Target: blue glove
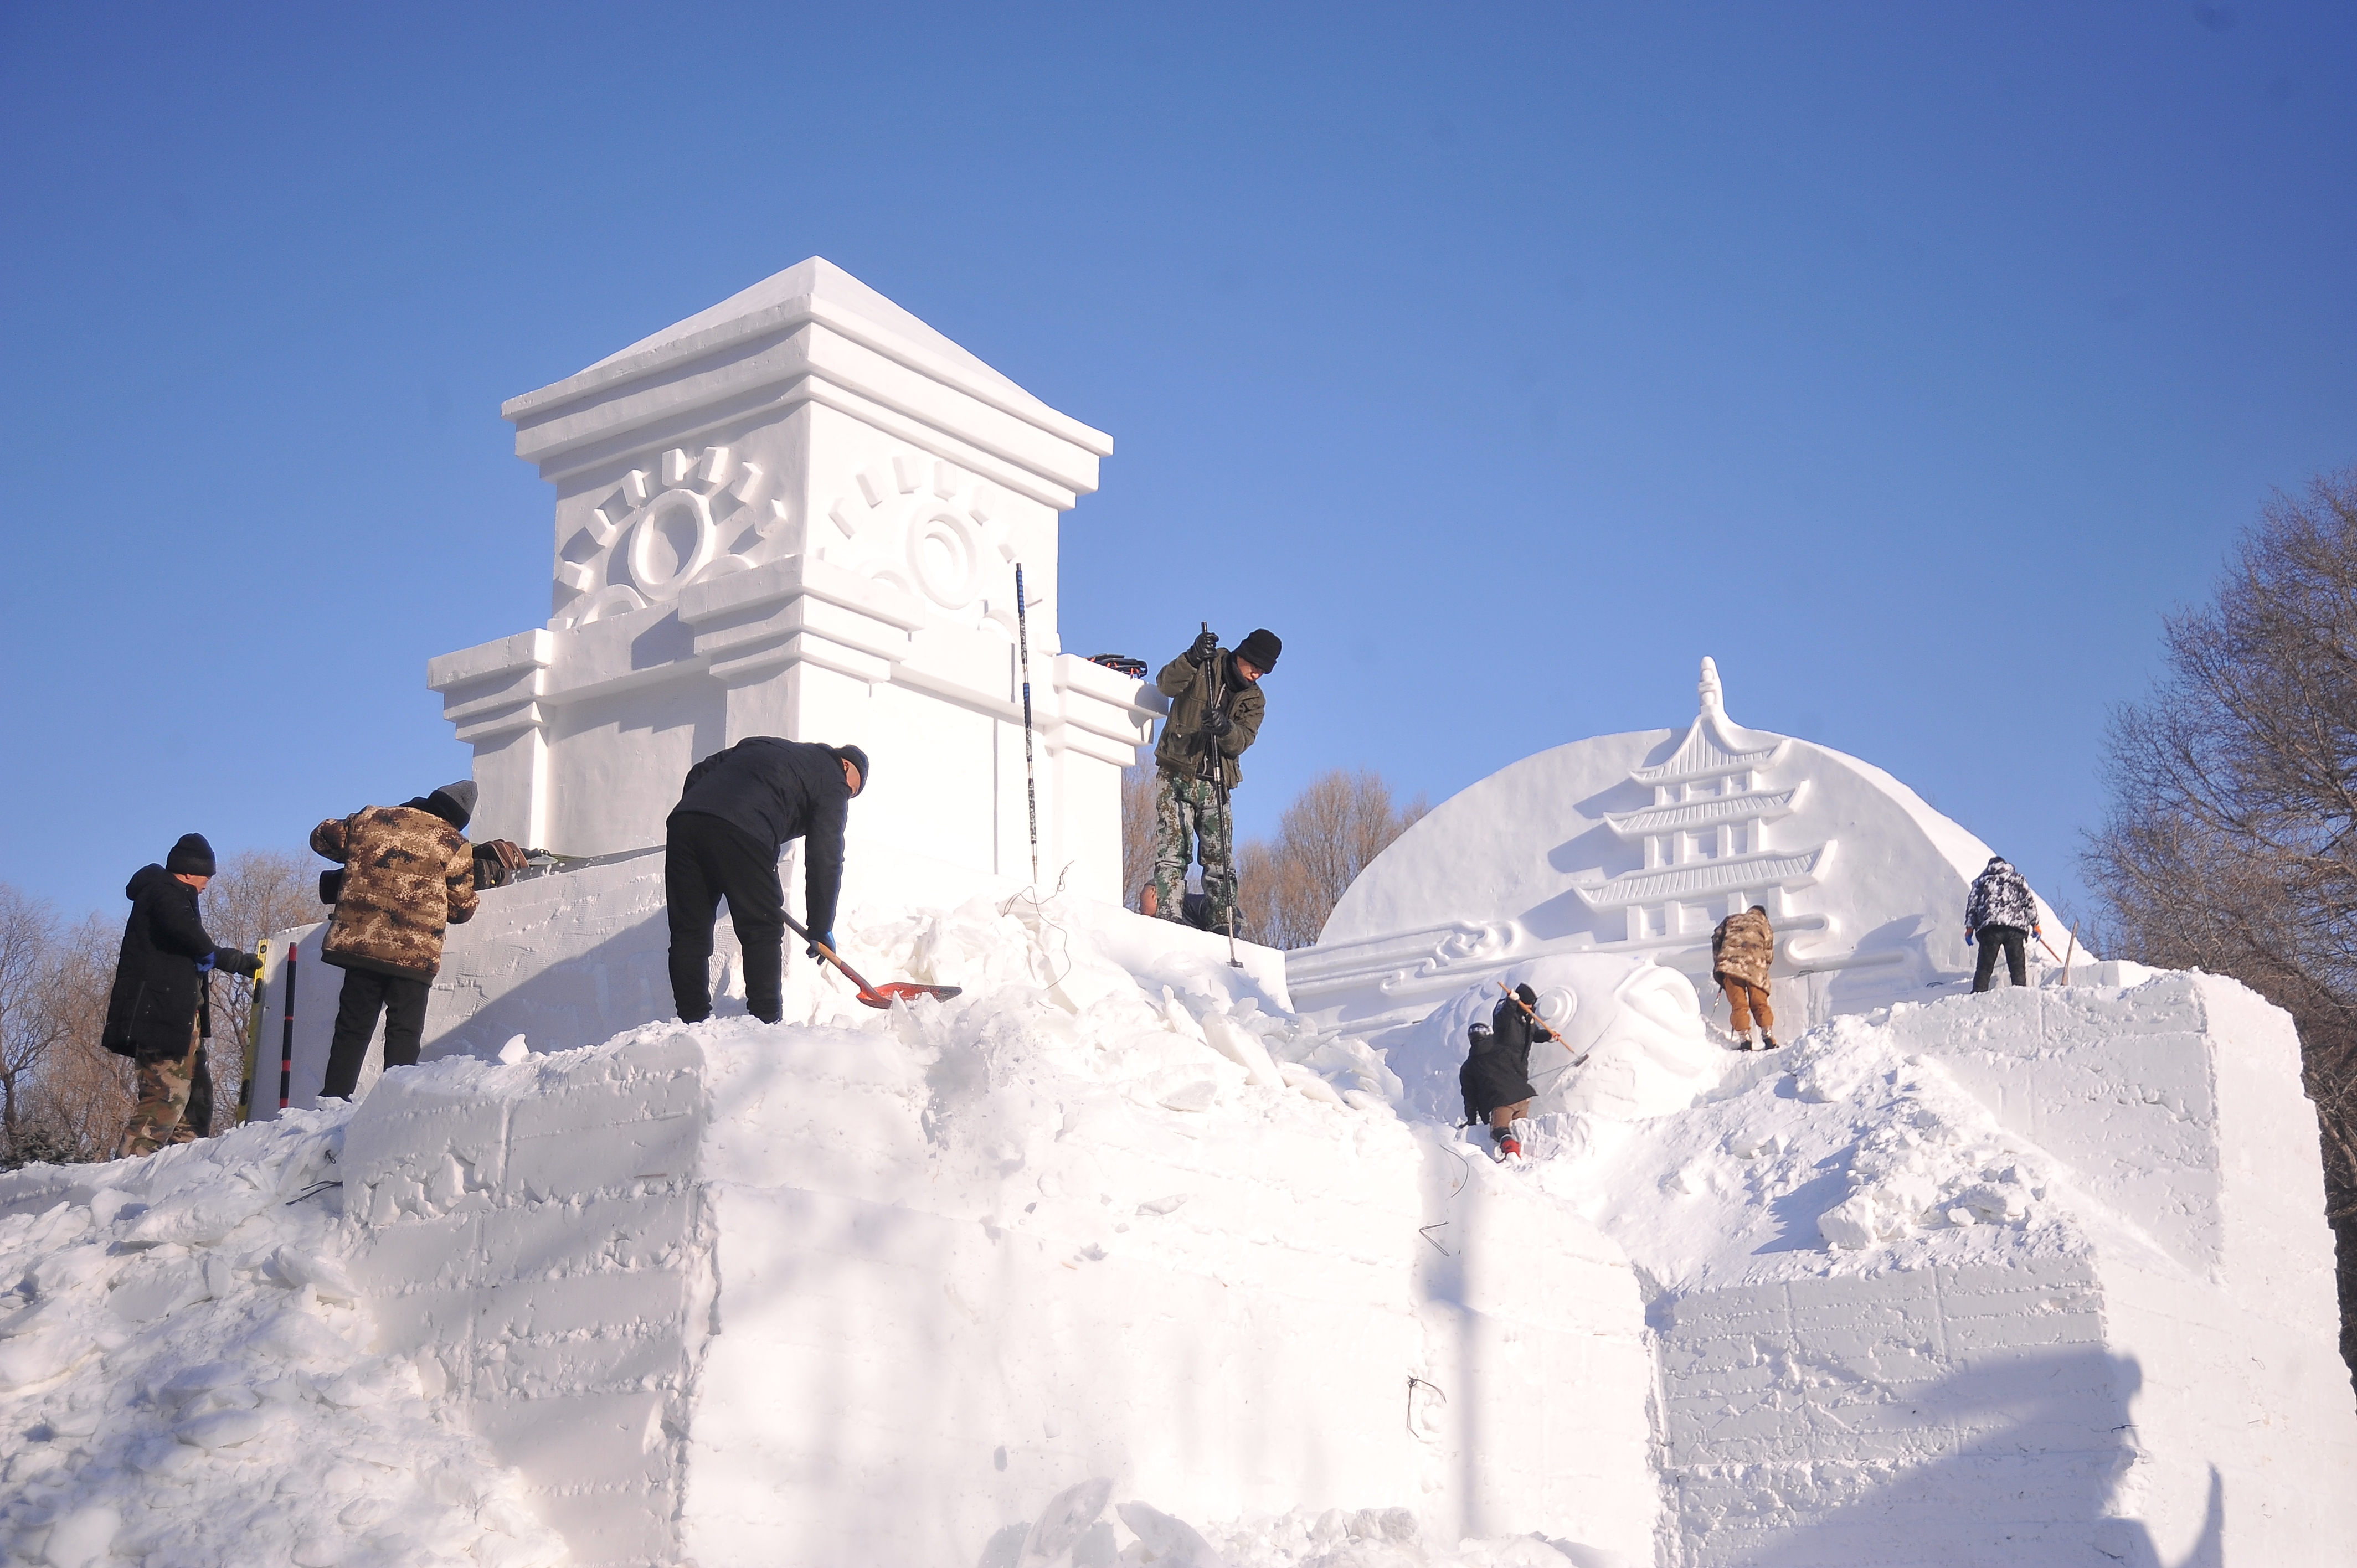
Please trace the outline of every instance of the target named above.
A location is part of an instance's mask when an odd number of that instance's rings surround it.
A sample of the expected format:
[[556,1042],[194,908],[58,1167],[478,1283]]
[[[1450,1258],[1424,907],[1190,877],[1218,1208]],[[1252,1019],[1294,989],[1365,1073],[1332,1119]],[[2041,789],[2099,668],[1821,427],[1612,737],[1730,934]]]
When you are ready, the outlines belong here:
[[1975,935],[1974,930],[1968,929],[1964,940],[1968,946],[1975,945]]
[[832,930],[814,933],[812,942],[805,950],[806,956],[816,961],[822,957],[820,949],[822,944],[830,951],[837,950]]
[[214,968],[216,960],[214,953],[209,952],[195,961],[197,970],[201,973],[209,972]]

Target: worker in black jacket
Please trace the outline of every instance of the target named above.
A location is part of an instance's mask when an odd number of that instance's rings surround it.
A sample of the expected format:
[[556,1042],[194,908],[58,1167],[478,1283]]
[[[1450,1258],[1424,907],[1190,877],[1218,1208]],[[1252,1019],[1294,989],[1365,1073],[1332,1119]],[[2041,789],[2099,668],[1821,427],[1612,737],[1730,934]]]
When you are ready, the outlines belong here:
[[1535,1092],[1528,1079],[1531,1044],[1556,1037],[1537,1014],[1537,995],[1526,983],[1498,1001],[1488,1027],[1476,1021],[1469,1029],[1471,1049],[1460,1070],[1460,1086],[1468,1124],[1488,1123],[1501,1161],[1522,1153],[1514,1123],[1526,1114]]
[[667,820],[665,872],[670,936],[669,968],[679,1017],[697,1023],[710,1016],[709,967],[717,903],[725,897],[740,943],[748,1010],[766,1022],[778,1022],[782,1009],[784,900],[777,866],[783,843],[798,837],[804,841],[806,924],[816,941],[834,949],[833,927],[841,884],[848,801],[864,789],[869,767],[866,754],[856,746],[828,746],[757,735],[699,762],[686,774],[681,800]]
[[202,925],[198,897],[217,868],[210,845],[199,833],[180,837],[162,865],[151,864],[134,875],[125,889],[134,905],[123,936],[102,1039],[107,1049],[135,1060],[138,1100],[115,1153],[118,1158],[141,1156],[169,1144],[189,1142],[210,1133],[212,1089],[203,1047],[210,1032],[210,972],[216,969],[250,977],[261,969],[257,956],[214,943]]

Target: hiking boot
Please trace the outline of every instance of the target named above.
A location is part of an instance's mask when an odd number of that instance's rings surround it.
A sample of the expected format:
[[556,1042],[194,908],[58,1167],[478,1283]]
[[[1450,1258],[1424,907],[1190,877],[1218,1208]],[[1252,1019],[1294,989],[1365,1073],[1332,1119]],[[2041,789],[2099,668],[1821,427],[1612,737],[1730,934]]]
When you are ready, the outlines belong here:
[[1779,1044],[1771,1035],[1762,1033],[1763,1049],[1771,1051],[1780,1048]]

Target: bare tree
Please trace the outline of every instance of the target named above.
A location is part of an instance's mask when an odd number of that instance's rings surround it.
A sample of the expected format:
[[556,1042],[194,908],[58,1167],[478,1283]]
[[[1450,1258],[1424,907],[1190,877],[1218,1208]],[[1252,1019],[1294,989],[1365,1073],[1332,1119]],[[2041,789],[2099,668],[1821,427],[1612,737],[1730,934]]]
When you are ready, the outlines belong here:
[[64,1038],[66,1025],[56,997],[58,919],[52,908],[11,886],[0,883],[0,1160],[11,1166],[24,1163],[32,1091],[42,1065]]
[[135,1104],[135,1071],[131,1061],[102,1047],[104,1018],[122,934],[122,922],[93,914],[60,934],[55,946],[49,999],[64,1025],[63,1036],[43,1062],[33,1085],[28,1150],[33,1156],[58,1164],[110,1159]]
[[1282,815],[1274,841],[1250,840],[1238,852],[1240,926],[1253,940],[1286,950],[1313,945],[1340,898],[1368,864],[1428,810],[1422,797],[1395,809],[1388,785],[1378,774],[1363,769],[1329,771],[1313,779]]
[[[317,897],[317,858],[266,850],[249,850],[233,854],[221,864],[202,896],[202,915],[207,932],[216,942],[251,951],[270,933],[316,922],[328,912]],[[238,1067],[251,1015],[253,983],[243,978],[215,975],[213,983],[213,1041],[210,1058],[217,1087],[215,1122],[221,1125],[234,1102]]]
[[1124,769],[1121,786],[1121,811],[1123,892],[1124,906],[1134,910],[1141,909],[1144,890],[1152,880],[1154,839],[1156,828],[1156,768],[1151,764]]
[[2150,699],[2115,714],[2105,759],[2112,810],[2082,856],[2085,877],[2100,905],[2109,949],[2147,962],[2232,974],[2289,1011],[2299,1027],[2305,1082],[2323,1131],[2328,1215],[2338,1239],[2343,1357],[2357,1369],[2357,468],[2319,478],[2300,499],[2277,495],[2242,539],[2212,603],[2171,615],[2165,623],[2166,675]]

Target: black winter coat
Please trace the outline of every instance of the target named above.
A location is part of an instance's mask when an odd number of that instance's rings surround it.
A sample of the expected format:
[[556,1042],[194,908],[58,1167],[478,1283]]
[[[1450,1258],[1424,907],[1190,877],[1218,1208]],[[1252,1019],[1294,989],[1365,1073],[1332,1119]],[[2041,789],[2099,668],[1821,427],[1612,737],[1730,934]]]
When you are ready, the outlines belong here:
[[202,927],[197,890],[173,877],[162,865],[151,864],[134,875],[124,891],[135,903],[124,934],[102,1041],[109,1050],[124,1056],[176,1057],[188,1053],[193,1023],[204,1037],[210,1037],[210,984],[199,961],[208,960],[228,972],[240,972],[249,961],[237,949],[216,946]]
[[1476,1025],[1471,1032],[1472,1049],[1460,1069],[1460,1089],[1469,1122],[1484,1122],[1492,1110],[1534,1098],[1535,1090],[1528,1080],[1529,1053],[1534,1041],[1555,1039],[1554,1032],[1533,1021],[1513,998],[1501,998],[1487,1030]]
[[824,746],[767,736],[751,736],[695,764],[685,777],[682,798],[674,811],[713,816],[750,835],[774,859],[784,843],[798,837],[804,841],[806,922],[813,934],[832,931],[840,891],[850,789],[839,759]]

